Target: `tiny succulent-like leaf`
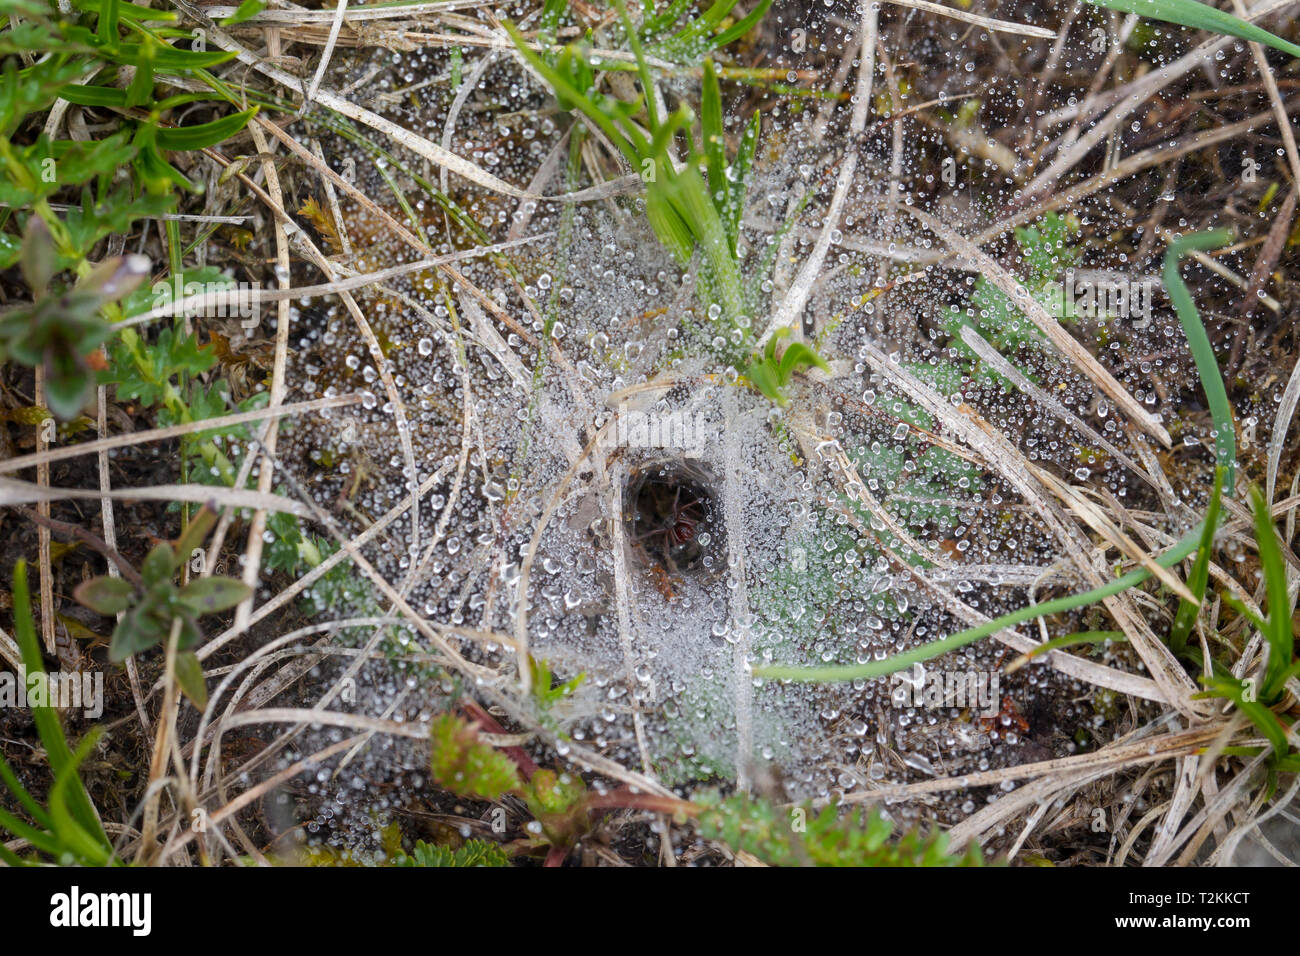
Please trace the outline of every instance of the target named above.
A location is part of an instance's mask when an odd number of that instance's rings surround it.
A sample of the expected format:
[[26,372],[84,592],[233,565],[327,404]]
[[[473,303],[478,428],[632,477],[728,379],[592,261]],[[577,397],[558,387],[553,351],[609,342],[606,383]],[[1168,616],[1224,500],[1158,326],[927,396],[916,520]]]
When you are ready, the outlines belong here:
[[84,582],[75,589],[74,596],[79,603],[104,616],[112,616],[127,609],[130,605],[134,590],[128,582],[120,578],[100,576]]

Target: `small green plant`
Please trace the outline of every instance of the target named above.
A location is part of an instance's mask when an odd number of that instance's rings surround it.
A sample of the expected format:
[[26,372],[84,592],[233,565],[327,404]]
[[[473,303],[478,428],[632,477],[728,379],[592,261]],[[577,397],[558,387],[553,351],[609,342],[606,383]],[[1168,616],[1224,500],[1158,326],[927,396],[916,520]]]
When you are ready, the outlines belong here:
[[[274,512],[267,517],[267,529],[272,539],[264,550],[263,567],[269,571],[281,571],[288,574],[296,574],[303,568],[313,568],[321,564],[329,544],[322,539],[303,533],[298,517],[290,513]],[[286,491],[282,488],[276,491],[283,496]]]
[[[36,302],[7,312],[0,322],[0,359],[46,367],[48,405],[58,417],[75,417],[95,379],[88,364],[103,343],[112,351],[135,344],[134,332],[113,343],[111,325],[124,315],[117,303],[150,269],[136,256],[95,264],[89,258],[106,236],[128,234],[138,219],[160,216],[174,208],[179,190],[199,190],[167,158],[168,152],[187,152],[219,144],[244,128],[255,109],[231,113],[206,123],[177,128],[167,118],[178,109],[194,110],[196,104],[238,101],[207,69],[234,57],[230,52],[181,49],[171,41],[194,39],[189,31],[153,25],[175,22],[177,14],[114,0],[82,0],[65,10],[40,0],[9,0],[0,16],[0,205],[0,269],[21,261]],[[117,131],[100,139],[51,140],[43,131],[23,142],[32,120],[60,100],[117,115]],[[182,256],[176,222],[166,222],[173,275],[179,275]],[[204,86],[213,92],[188,92],[157,98],[160,88]],[[52,200],[62,192],[81,202],[58,212]],[[121,366],[129,378],[143,357],[136,346],[134,361]],[[69,270],[75,281],[61,285],[54,280]],[[197,397],[182,395],[193,406]],[[111,374],[99,382],[114,383]]]
[[[456,849],[426,842],[422,840],[417,841],[409,852],[403,848],[403,834],[398,823],[391,823],[380,830],[378,835],[382,856],[378,858],[349,848],[338,848],[324,844],[304,847],[301,852],[301,862],[308,867],[339,867],[346,868],[379,866],[404,868],[419,867],[505,867],[510,865],[510,852],[498,844],[478,839],[469,839]],[[276,865],[284,865],[286,861],[276,860]]]
[[31,367],[43,367],[45,374],[45,400],[55,415],[68,420],[78,415],[88,396],[94,377],[91,362],[110,332],[98,313],[104,305],[125,296],[148,275],[148,259],[135,255],[109,258],[84,274],[75,284],[60,291],[53,286],[58,258],[46,221],[34,216],[29,218],[20,257],[21,272],[33,295],[33,303],[19,305],[0,313],[0,362],[13,360]]
[[[74,17],[57,16],[51,5],[34,0],[10,0],[5,18],[18,17],[0,37],[0,56],[5,56],[0,90],[0,126],[5,135],[0,142],[0,157],[9,181],[5,199],[17,200],[16,206],[36,205],[38,214],[63,238],[70,238],[49,221],[52,214],[42,203],[47,195],[77,181],[44,175],[47,160],[92,159],[83,181],[99,177],[102,190],[116,167],[130,168],[137,186],[153,196],[170,196],[175,188],[196,189],[165,157],[167,151],[187,151],[215,145],[242,130],[256,109],[233,113],[206,123],[179,128],[166,123],[163,116],[175,108],[202,101],[237,101],[207,70],[234,57],[234,53],[179,49],[167,40],[193,38],[189,31],[149,25],[176,21],[177,14],[114,0],[80,0]],[[124,127],[106,139],[91,143],[53,142],[41,135],[30,148],[16,147],[8,138],[30,114],[50,108],[58,98],[82,106],[119,111]],[[172,84],[174,77],[206,84],[216,95],[193,91],[158,100],[155,87]],[[31,67],[19,68],[17,54],[44,53]],[[75,259],[79,251],[69,242],[62,251]]]
[[566,850],[591,828],[588,788],[579,776],[545,769],[535,771],[522,790],[521,796],[533,817],[541,827],[541,834],[532,838],[533,845],[556,847]]
[[[189,423],[265,406],[270,396],[265,392],[253,394],[233,408],[229,404],[230,385],[220,377],[205,384],[200,378],[217,362],[214,350],[201,346],[196,335],[187,334],[178,324],[175,328],[162,328],[152,343],[132,328],[127,328],[109,345],[110,367],[99,375],[101,384],[116,385],[115,397],[120,401],[137,401],[147,408],[158,408],[157,422],[160,427]],[[205,484],[234,485],[238,469],[220,445],[227,437],[249,438],[251,426],[245,425],[232,428],[197,431],[181,437],[181,459],[183,478]]]
[[[646,185],[646,215],[658,239],[684,269],[699,255],[699,291],[710,320],[725,319],[729,334],[722,339],[733,351],[749,334],[748,308],[738,255],[739,224],[748,177],[757,144],[759,118],[756,112],[747,125],[734,161],[726,162],[718,77],[711,62],[704,65],[699,137],[690,133],[695,114],[685,103],[664,117],[649,92],[653,85],[639,31],[632,24],[622,0],[614,0],[636,61],[640,87],[634,99],[626,100],[595,91],[595,73],[585,44],[572,44],[557,56],[544,57],[532,51],[513,24],[505,25],[521,56],[545,79],[563,110],[578,110],[608,138]],[[684,137],[688,154],[679,170],[670,153],[679,136]],[[709,12],[735,5],[722,0]],[[685,6],[675,5],[674,21]]]
[[100,576],[82,583],[73,594],[78,602],[106,617],[126,612],[113,633],[109,650],[110,660],[117,662],[169,640],[174,627],[178,630],[175,672],[183,691],[200,709],[207,702],[200,663],[192,650],[202,639],[198,618],[232,608],[250,596],[252,591],[243,581],[221,576],[200,577],[179,588],[173,579],[203,542],[216,521],[216,515],[206,507],[191,519],[188,527],[177,541],[157,543],[144,559],[136,586],[120,577]]
[[[987,367],[961,338],[961,327],[968,324],[1002,354],[1012,356],[1021,351],[1030,354],[1044,350],[1047,341],[1041,332],[1001,289],[982,275],[977,278],[967,309],[954,308],[947,325],[957,363],[949,367],[915,366],[913,370],[934,382],[946,376],[945,393],[957,392],[955,379],[963,373],[978,381],[1003,382],[1002,376]],[[1038,225],[1016,228],[1015,235],[1024,272],[1022,282],[1027,291],[1060,321],[1071,321],[1075,316],[1066,313],[1059,278],[1066,270],[1078,264],[1083,252],[1071,244],[1071,234],[1078,232],[1078,224],[1072,218],[1053,213],[1046,214]]]
[[490,746],[479,741],[475,728],[455,714],[446,713],[433,718],[430,735],[432,776],[438,784],[459,795],[485,800],[497,800],[507,792],[522,789],[523,782],[515,765],[508,757]]
[[[8,763],[0,756],[0,780],[34,823],[30,824],[0,807],[0,831],[26,841],[39,856],[21,857],[0,843],[0,861],[11,866],[41,865],[43,857],[60,865],[96,866],[121,865],[78,773],[78,768],[94,748],[99,736],[98,728],[86,736],[73,752],[68,743],[55,708],[48,702],[32,704],[32,716],[55,780],[44,808],[23,786]],[[15,633],[26,675],[43,671],[43,662],[33,619],[25,561],[18,561],[14,569],[12,590]]]
[[569,680],[553,685],[554,679],[549,662],[529,655],[529,664],[532,675],[532,691],[534,699],[541,710],[548,711],[559,701],[573,694],[586,678],[585,673],[580,673]]
[[948,853],[946,833],[921,834],[919,830],[910,830],[891,842],[895,825],[874,808],[869,814],[858,808],[844,816],[832,805],[815,814],[808,806],[779,807],[766,800],[740,794],[723,799],[714,792],[696,799],[704,808],[697,819],[702,836],[717,840],[775,866],[932,867],[977,867],[985,864],[978,844],[972,841],[960,856]]
[[[760,665],[753,670],[758,677],[812,682],[868,679],[884,676],[933,659],[994,634],[1001,629],[1035,619],[1086,607],[1147,581],[1153,572],[1139,566],[1092,590],[1026,606],[985,623],[881,660],[844,666],[814,667]],[[1194,359],[1214,425],[1216,465],[1223,470],[1222,487],[1230,491],[1235,485],[1236,444],[1233,417],[1212,345],[1179,270],[1179,263],[1188,252],[1217,248],[1231,240],[1231,230],[1217,229],[1182,236],[1171,243],[1165,255],[1163,278]],[[1153,560],[1162,567],[1171,568],[1197,552],[1205,536],[1209,516]]]
[[510,854],[498,844],[471,838],[455,850],[444,846],[417,841],[410,852],[402,852],[393,859],[392,867],[506,867],[510,865]]
[[744,374],[747,380],[769,399],[782,407],[790,405],[785,391],[796,372],[804,368],[817,367],[829,373],[830,368],[826,361],[808,346],[801,342],[791,342],[785,347],[779,361],[776,354],[777,342],[790,334],[789,328],[781,328],[769,340],[760,359],[756,357],[747,367]]
[[1287,697],[1285,683],[1300,674],[1300,662],[1295,661],[1295,645],[1285,565],[1268,504],[1256,487],[1250,490],[1258,551],[1264,578],[1268,609],[1263,619],[1230,594],[1223,594],[1224,602],[1249,620],[1263,637],[1267,652],[1267,662],[1260,678],[1239,679],[1227,673],[1216,673],[1211,662],[1202,678],[1208,695],[1227,699],[1257,727],[1273,748],[1270,763],[1275,772],[1300,772],[1300,754],[1288,739],[1292,724],[1273,709]]

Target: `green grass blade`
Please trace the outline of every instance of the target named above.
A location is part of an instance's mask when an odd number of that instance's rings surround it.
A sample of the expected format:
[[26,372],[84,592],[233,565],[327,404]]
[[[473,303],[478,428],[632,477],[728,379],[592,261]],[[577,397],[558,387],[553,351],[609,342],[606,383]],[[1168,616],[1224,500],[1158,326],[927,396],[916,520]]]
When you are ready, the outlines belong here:
[[1164,260],[1163,280],[1189,343],[1214,422],[1217,464],[1226,468],[1224,487],[1230,496],[1235,492],[1235,433],[1232,414],[1225,387],[1213,349],[1190,294],[1178,271],[1179,258],[1191,252],[1207,250],[1223,246],[1231,240],[1232,232],[1228,229],[1218,229],[1184,236],[1171,242]]
[[1223,678],[1203,679],[1209,694],[1232,701],[1236,708],[1249,718],[1256,727],[1269,741],[1276,757],[1281,757],[1289,753],[1289,748],[1286,731],[1275,714],[1267,707],[1258,701],[1245,699],[1243,683],[1235,678]]
[[[1188,581],[1188,588],[1199,601],[1203,598],[1208,584],[1208,569],[1214,534],[1217,528],[1221,510],[1221,496],[1225,472],[1224,467],[1218,467],[1216,471],[1212,494],[1203,528],[1202,536]],[[1199,612],[1199,607],[1183,599],[1180,603],[1170,632],[1169,647],[1176,653],[1181,653],[1184,649]]]
[[59,96],[71,103],[82,106],[127,108],[129,104],[126,90],[114,87],[107,87],[70,83],[60,88]]
[[22,785],[8,763],[0,755],[0,780],[39,825],[48,829],[52,825],[49,816]]
[[[1139,567],[1098,588],[1035,605],[1027,606],[977,626],[882,660],[853,665],[808,668],[785,666],[755,667],[756,677],[808,682],[868,679],[893,673],[967,645],[1025,621],[1087,606],[1144,582],[1152,573]],[[1187,288],[1178,272],[1178,261],[1185,253],[1220,247],[1231,239],[1231,230],[1221,229],[1184,236],[1171,243],[1165,258],[1164,281],[1192,351],[1215,426],[1217,466],[1225,470],[1224,487],[1232,490],[1235,472],[1235,432],[1226,390],[1212,347]],[[1154,561],[1160,566],[1168,569],[1195,552],[1206,529],[1204,520]]]
[[648,119],[648,126],[653,134],[658,128],[660,123],[653,83],[640,38],[628,14],[623,0],[611,0],[625,28],[630,46],[635,58],[643,92],[643,97]]
[[1084,644],[1102,644],[1108,641],[1118,643],[1127,641],[1126,635],[1119,631],[1080,631],[1042,642],[1007,666],[1006,670],[1008,674],[1024,664],[1051,651]]
[[712,49],[719,49],[725,47],[746,34],[759,22],[774,0],[762,0],[759,5],[744,18],[731,27],[715,36],[711,42]]
[[1268,614],[1263,633],[1269,645],[1269,657],[1260,698],[1266,703],[1271,703],[1281,696],[1285,676],[1291,668],[1294,654],[1294,643],[1286,571],[1269,507],[1257,488],[1251,487],[1251,494],[1258,550],[1265,581],[1268,609]]
[[724,222],[733,253],[738,251],[740,227],[750,175],[756,154],[758,137],[761,130],[761,116],[755,110],[742,135],[735,161],[731,167],[731,173],[726,184]]
[[[54,708],[50,706],[32,706],[33,718],[48,759],[57,781],[66,768],[73,767],[74,781],[69,786],[67,802],[74,816],[87,831],[106,845],[110,844],[96,810],[79,778],[75,778],[74,758]],[[43,671],[44,667],[32,615],[25,560],[19,560],[14,568],[13,589],[15,636],[22,655],[24,667],[28,674]]]
[[640,171],[640,161],[646,153],[647,143],[630,140],[584,91],[579,91],[563,76],[528,47],[526,42],[513,23],[505,22],[504,26],[520,54],[552,88],[553,93],[561,94],[563,98],[571,102],[610,139],[634,168]]
[[701,138],[708,176],[709,192],[715,198],[726,195],[726,155],[719,82],[711,60],[704,63],[701,102]]
[[646,18],[643,22],[642,31],[644,35],[648,37],[674,24],[690,4],[692,0],[673,0],[661,15]]
[[115,45],[118,39],[119,9],[120,0],[103,0],[100,9],[100,14],[97,26],[97,33],[99,37],[108,46]]
[[1196,0],[1087,0],[1093,5],[1202,30],[1231,36],[1263,44],[1295,57],[1300,57],[1300,47],[1246,21]]
[[97,816],[93,821],[94,826],[88,828],[85,820],[75,807],[70,807],[69,800],[79,791],[85,794],[77,770],[96,744],[101,734],[100,729],[95,727],[80,743],[69,764],[57,775],[49,796],[50,816],[54,824],[53,830],[61,844],[76,855],[84,863],[96,866],[106,866],[113,859],[113,847],[100,826]]
[[[883,660],[854,665],[809,668],[782,666],[758,667],[753,670],[756,677],[807,682],[869,679],[888,675],[968,645],[1004,629],[1035,619],[1090,605],[1142,583],[1151,576],[1151,572],[1140,567],[1121,576],[1103,586],[1079,594],[1069,595],[1039,604],[1026,606],[978,626],[920,646]],[[1203,528],[1198,525],[1169,550],[1154,560],[1162,567],[1172,567],[1195,552]]]
[[39,850],[57,858],[60,852],[60,845],[57,839],[49,833],[32,827],[0,807],[0,829],[11,834],[16,838],[23,839]]

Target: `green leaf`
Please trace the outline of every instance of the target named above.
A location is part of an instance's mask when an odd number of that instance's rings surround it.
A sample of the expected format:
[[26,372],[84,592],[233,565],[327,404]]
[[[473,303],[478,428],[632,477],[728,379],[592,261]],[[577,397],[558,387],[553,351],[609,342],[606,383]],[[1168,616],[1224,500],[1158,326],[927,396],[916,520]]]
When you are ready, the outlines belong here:
[[726,174],[725,141],[719,83],[712,61],[706,60],[704,65],[701,101],[701,136],[706,164],[710,194],[716,202],[726,195]]
[[103,42],[110,46],[115,45],[118,40],[118,29],[120,0],[101,0],[97,31],[98,35]]
[[1248,717],[1272,745],[1275,756],[1280,757],[1290,752],[1286,732],[1273,712],[1258,700],[1245,700],[1245,682],[1229,677],[1202,678],[1202,683],[1207,687],[1209,695],[1221,697],[1232,701],[1239,711]]
[[1291,669],[1294,652],[1294,640],[1286,571],[1269,507],[1263,496],[1257,488],[1251,487],[1250,494],[1253,510],[1258,551],[1264,575],[1268,609],[1268,615],[1262,632],[1269,646],[1269,657],[1260,694],[1263,703],[1274,703],[1281,697],[1286,673]]
[[173,663],[174,673],[178,684],[185,695],[200,712],[207,707],[207,692],[201,664],[196,655],[190,651],[182,651],[177,653]]
[[[1221,497],[1225,468],[1218,467],[1215,474],[1215,481],[1198,549],[1188,580],[1188,588],[1199,601],[1204,596],[1208,583],[1208,570],[1213,541],[1221,510]],[[1176,653],[1182,653],[1199,612],[1198,606],[1181,599],[1170,633],[1169,646]]]
[[167,636],[160,622],[145,606],[137,606],[128,611],[115,628],[110,641],[109,658],[112,663],[121,663],[134,654],[147,650],[159,643]]
[[758,137],[761,130],[761,118],[759,112],[755,110],[746,126],[738,149],[735,161],[730,168],[728,177],[724,220],[733,254],[737,253],[741,221],[750,174],[756,153]]
[[191,517],[183,533],[177,541],[174,550],[179,562],[188,561],[195,550],[201,547],[218,520],[215,513],[211,508],[205,506]]
[[125,92],[127,105],[133,107],[152,108],[154,88],[154,45],[148,44],[140,47],[139,55],[134,66],[135,71]]
[[1175,240],[1168,246],[1163,267],[1163,281],[1188,341],[1214,423],[1217,465],[1225,467],[1224,487],[1229,495],[1234,494],[1236,452],[1234,423],[1230,403],[1213,348],[1187,287],[1181,278],[1178,267],[1181,257],[1195,251],[1204,251],[1220,247],[1230,242],[1233,234],[1228,228],[1187,235]]
[[510,855],[498,844],[471,838],[455,851],[443,846],[417,841],[410,854],[402,853],[394,858],[392,865],[396,867],[506,867],[510,865]]
[[552,688],[553,675],[548,661],[535,658],[530,654],[528,659],[532,678],[532,691],[534,697],[543,710],[550,708],[557,701],[572,694],[585,679],[585,673],[580,673],[569,680]]
[[243,582],[232,578],[212,576],[193,580],[179,592],[179,600],[197,614],[202,615],[214,613],[234,607],[252,595],[252,589]]
[[[57,714],[52,706],[32,706],[32,716],[51,768],[56,776],[56,784],[66,771],[72,776],[63,785],[70,814],[97,841],[110,846],[96,810],[75,771],[78,763],[69,747]],[[29,674],[43,670],[43,661],[32,615],[25,561],[21,560],[15,564],[12,590],[15,637],[20,649],[24,668]]]
[[113,848],[103,829],[97,813],[90,803],[76,770],[96,745],[102,730],[95,727],[79,744],[68,763],[55,776],[55,781],[49,796],[49,810],[54,832],[63,850],[70,852],[84,865],[106,866],[113,858]]
[[751,363],[745,371],[745,376],[765,397],[783,407],[788,404],[788,400],[783,394],[776,369],[771,362],[765,360]]
[[[658,189],[647,189],[646,206],[647,218],[656,235],[680,265],[684,267],[689,264],[693,253],[694,245],[691,230],[680,214],[674,207],[665,191]],[[659,174],[664,175],[661,169]]]
[[48,226],[40,216],[32,215],[29,219],[25,232],[22,250],[21,267],[23,277],[34,297],[40,297],[46,293],[56,270],[57,257],[53,241]]
[[175,150],[195,150],[217,145],[242,130],[259,109],[255,107],[242,112],[235,113],[207,123],[184,127],[168,128],[158,128],[156,138],[157,145],[160,149]]
[[1300,57],[1300,47],[1233,15],[1195,0],[1087,0],[1093,5],[1198,29],[1264,44],[1294,57]]
[[122,579],[108,576],[99,576],[84,582],[75,589],[74,596],[79,603],[104,616],[113,616],[129,608],[135,591],[128,582]]
[[141,567],[141,574],[146,586],[151,587],[165,582],[170,583],[177,567],[176,558],[172,547],[163,542],[154,546],[147,555]]
[[235,52],[217,51],[199,52],[181,49],[150,39],[147,44],[121,43],[108,57],[116,62],[136,65],[146,58],[151,58],[156,69],[178,72],[204,70],[229,61],[237,56]]
[[738,21],[731,27],[715,35],[710,42],[711,49],[721,49],[745,35],[759,22],[772,4],[773,0],[763,0],[745,17]]
[[443,714],[434,719],[431,729],[431,773],[438,784],[458,795],[496,801],[506,792],[521,789],[523,783],[514,764],[502,753],[479,741],[473,727],[455,714]]
[[243,0],[233,15],[218,21],[221,26],[226,27],[237,25],[257,15],[266,8],[265,0]]
[[780,363],[778,377],[783,386],[789,383],[794,373],[800,369],[815,366],[829,373],[831,369],[823,358],[803,343],[795,342],[787,346]]

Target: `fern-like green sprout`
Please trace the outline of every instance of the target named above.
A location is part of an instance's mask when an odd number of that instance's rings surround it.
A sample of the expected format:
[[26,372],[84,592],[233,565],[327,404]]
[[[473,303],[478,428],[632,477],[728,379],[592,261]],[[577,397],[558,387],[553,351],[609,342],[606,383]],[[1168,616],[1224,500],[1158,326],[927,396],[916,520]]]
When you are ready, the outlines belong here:
[[697,821],[703,836],[719,840],[775,866],[930,867],[977,867],[985,864],[978,843],[972,840],[963,854],[949,854],[947,834],[937,831],[927,836],[914,829],[891,841],[895,825],[876,809],[867,814],[860,808],[843,817],[833,805],[816,814],[805,805],[788,808],[779,807],[767,800],[739,794],[723,799],[716,794],[706,794],[696,800],[705,806]]

